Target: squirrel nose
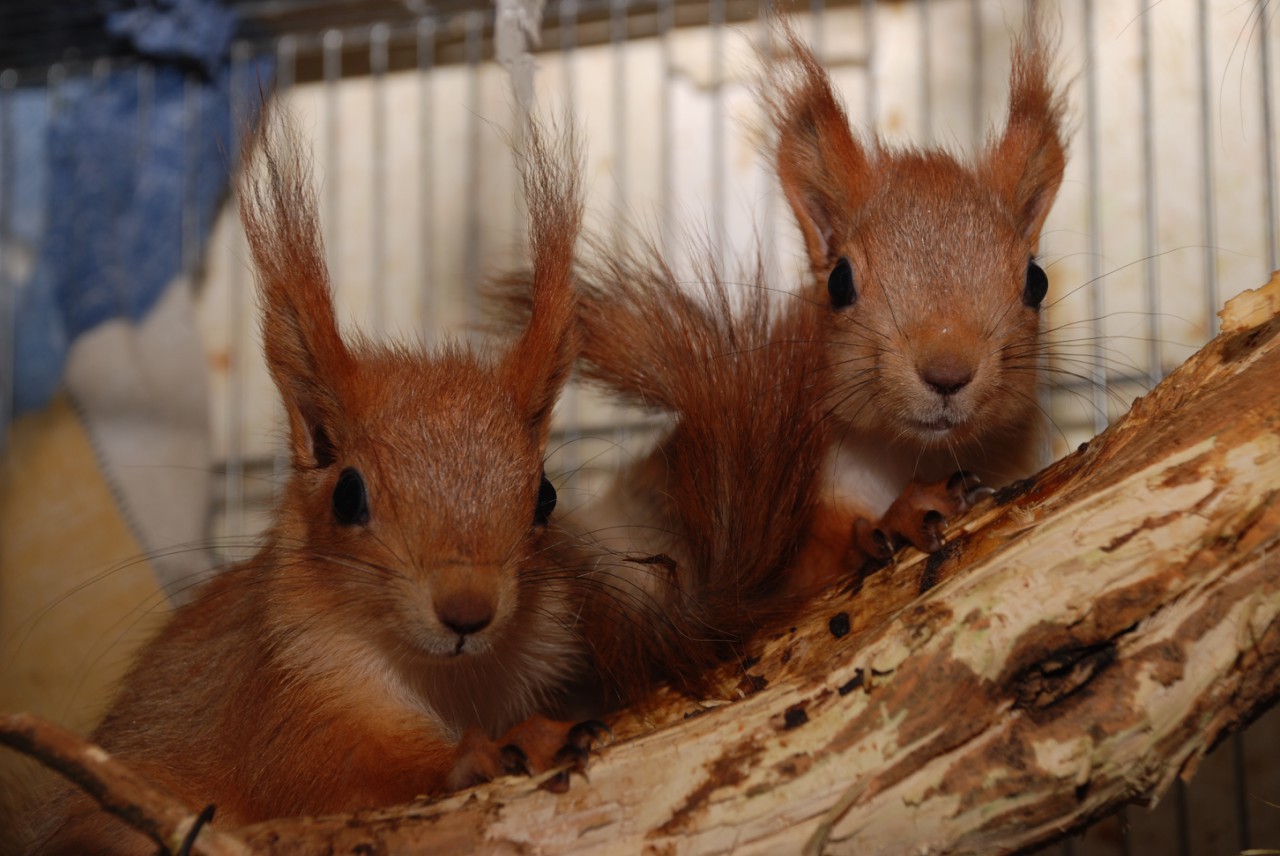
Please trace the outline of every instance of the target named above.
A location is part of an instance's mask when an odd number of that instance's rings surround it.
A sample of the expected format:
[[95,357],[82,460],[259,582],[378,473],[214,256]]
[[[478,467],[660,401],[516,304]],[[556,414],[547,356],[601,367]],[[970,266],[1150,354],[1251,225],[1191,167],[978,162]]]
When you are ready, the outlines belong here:
[[917,372],[922,382],[944,398],[953,395],[973,381],[973,368],[950,355],[930,360],[924,365],[917,368]]
[[494,610],[491,599],[478,592],[468,591],[460,591],[436,603],[436,613],[441,623],[460,636],[477,633],[489,625],[493,619]]

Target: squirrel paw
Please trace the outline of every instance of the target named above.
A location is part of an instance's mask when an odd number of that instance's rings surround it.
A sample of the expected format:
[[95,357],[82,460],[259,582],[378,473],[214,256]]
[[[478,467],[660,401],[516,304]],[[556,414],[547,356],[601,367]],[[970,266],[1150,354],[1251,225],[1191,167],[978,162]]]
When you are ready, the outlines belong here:
[[853,529],[853,547],[867,558],[880,562],[890,559],[895,549],[893,539],[889,532],[865,518],[859,517],[855,521]]
[[460,741],[456,762],[450,777],[451,789],[457,790],[486,782],[501,775],[533,775],[557,768],[562,768],[540,786],[557,794],[567,790],[571,773],[585,773],[591,748],[612,739],[612,732],[605,723],[594,720],[572,723],[535,716],[515,726],[497,740],[491,740],[477,729],[469,729]]
[[585,776],[585,772],[591,748],[612,740],[613,733],[606,724],[597,720],[589,720],[572,725],[564,736],[563,743],[553,756],[551,766],[563,768],[542,783],[541,788],[554,793],[563,793],[568,789],[571,773],[577,773]]
[[878,535],[896,545],[908,543],[927,553],[937,552],[943,545],[943,536],[948,522],[971,508],[978,502],[995,491],[983,485],[976,475],[960,470],[945,480],[929,483],[911,481],[874,528]]

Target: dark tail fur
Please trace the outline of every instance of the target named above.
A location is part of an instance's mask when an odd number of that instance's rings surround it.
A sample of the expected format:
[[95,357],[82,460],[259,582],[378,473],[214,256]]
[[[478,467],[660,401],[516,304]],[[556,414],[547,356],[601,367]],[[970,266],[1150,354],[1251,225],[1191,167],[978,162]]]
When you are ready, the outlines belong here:
[[[787,570],[807,531],[826,445],[823,413],[825,368],[820,334],[821,310],[794,295],[769,290],[759,269],[745,286],[727,282],[707,264],[697,288],[682,284],[656,250],[646,249],[622,255],[596,247],[593,262],[580,263],[578,320],[582,346],[579,368],[584,377],[623,401],[668,412],[675,417],[675,427],[646,460],[622,473],[614,490],[639,498],[663,531],[653,556],[616,557],[614,584],[602,586],[602,597],[621,598],[627,621],[618,621],[618,603],[600,604],[585,629],[612,693],[633,702],[661,678],[693,693],[704,689],[711,667],[739,653],[748,637],[787,618],[800,599],[787,582]],[[500,285],[497,296],[507,316],[518,317],[528,309],[528,291],[515,279]],[[643,573],[641,586],[616,580]],[[605,559],[596,573],[614,574]]]
[[[769,289],[759,268],[743,286],[728,283],[708,264],[697,292],[679,282],[655,251],[638,256],[598,255],[605,260],[584,267],[579,321],[583,340],[580,369],[584,377],[632,403],[664,409],[677,417],[676,427],[658,448],[673,476],[668,487],[675,516],[695,560],[694,574],[703,596],[751,604],[779,589],[781,571],[800,535],[800,523],[809,513],[825,447],[823,413],[824,354],[821,339],[822,307],[809,305],[796,295]],[[732,299],[735,287],[744,290],[739,301]],[[716,604],[733,612],[732,603]]]

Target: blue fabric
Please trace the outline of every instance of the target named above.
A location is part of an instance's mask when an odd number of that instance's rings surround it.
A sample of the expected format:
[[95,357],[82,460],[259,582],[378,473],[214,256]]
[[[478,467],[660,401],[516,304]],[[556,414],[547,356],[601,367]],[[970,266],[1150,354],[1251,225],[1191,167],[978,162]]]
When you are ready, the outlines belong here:
[[225,64],[230,44],[237,25],[234,13],[219,4],[205,0],[155,0],[154,5],[112,12],[106,18],[106,31],[114,37],[127,40],[140,55],[160,60],[197,63],[207,75],[214,75]]
[[18,89],[6,94],[7,133],[0,135],[6,172],[1,176],[0,200],[5,228],[0,248],[4,288],[18,287],[14,327],[16,335],[12,353],[4,357],[15,359],[15,399],[25,402],[33,389],[54,389],[58,384],[66,341],[56,304],[56,296],[48,289],[34,291],[30,288],[31,272],[42,235],[46,230],[49,173],[46,161],[44,132],[48,124],[48,94],[42,89]]
[[[14,232],[35,247],[35,264],[28,280],[17,284],[16,321],[15,409],[18,413],[45,405],[56,391],[67,355],[77,336],[112,318],[142,319],[182,268],[184,231],[200,253],[229,180],[230,160],[270,78],[269,60],[263,59],[237,71],[233,96],[232,69],[226,60],[234,24],[216,0],[174,0],[116,24],[149,53],[172,61],[152,66],[114,70],[103,77],[72,77],[59,86],[52,109],[45,106],[49,93],[20,92],[11,97],[21,117],[14,122],[17,173],[10,216]],[[245,115],[232,117],[232,103],[245,106]],[[208,74],[189,75],[193,62]]]

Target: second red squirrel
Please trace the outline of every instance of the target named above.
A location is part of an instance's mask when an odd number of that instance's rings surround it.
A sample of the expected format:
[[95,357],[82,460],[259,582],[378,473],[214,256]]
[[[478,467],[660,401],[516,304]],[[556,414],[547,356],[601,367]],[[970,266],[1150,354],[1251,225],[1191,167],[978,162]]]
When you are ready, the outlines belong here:
[[[971,165],[939,150],[893,149],[877,139],[856,140],[827,74],[810,51],[784,27],[789,49],[770,108],[778,132],[777,173],[804,238],[812,276],[797,295],[781,295],[759,276],[745,284],[742,301],[729,300],[723,275],[709,266],[702,294],[692,294],[655,249],[599,247],[579,267],[583,375],[629,402],[663,409],[675,417],[674,427],[651,455],[621,472],[610,492],[567,522],[628,561],[606,562],[599,572],[637,595],[635,611],[685,617],[683,623],[655,622],[658,671],[696,677],[686,662],[703,663],[794,609],[797,602],[870,559],[885,559],[904,541],[929,551],[940,549],[946,522],[995,486],[1033,473],[1044,460],[1045,422],[1037,400],[1042,355],[1041,310],[1049,282],[1036,257],[1039,234],[1062,178],[1065,162],[1064,99],[1050,80],[1047,41],[1034,17],[1014,50],[1010,105],[1005,127]],[[519,281],[499,290],[507,309],[527,310]]]
[[778,137],[776,170],[805,242],[813,278],[801,294],[828,307],[826,333],[835,437],[825,467],[824,501],[837,520],[852,516],[877,525],[860,527],[861,548],[882,556],[900,539],[932,552],[940,547],[945,519],[967,508],[983,484],[998,486],[1028,475],[1047,462],[1047,421],[1038,400],[1043,352],[1041,312],[1049,281],[1036,256],[1040,235],[1065,169],[1064,97],[1051,80],[1048,40],[1034,10],[1014,51],[1006,125],[969,164],[939,149],[892,148],[874,136],[863,142],[855,138],[829,78],[811,52],[789,33],[790,55],[771,106]]
[[[603,727],[546,719],[586,661],[577,625],[587,597],[565,569],[566,540],[551,520],[556,494],[542,469],[551,412],[577,353],[571,261],[582,213],[574,152],[553,150],[531,131],[524,175],[533,263],[532,313],[518,338],[507,351],[485,355],[453,343],[431,353],[341,335],[335,319],[314,198],[303,160],[289,151],[290,138],[277,128],[264,133],[254,163],[260,175],[242,188],[241,214],[258,275],[267,363],[287,411],[291,472],[258,555],[214,578],[144,649],[92,739],[137,773],[197,809],[216,805],[215,823],[242,824],[272,818],[373,808],[452,790],[507,772],[534,771],[581,758]],[[39,853],[151,853],[156,844],[66,787],[44,807],[50,816],[35,836]]]

